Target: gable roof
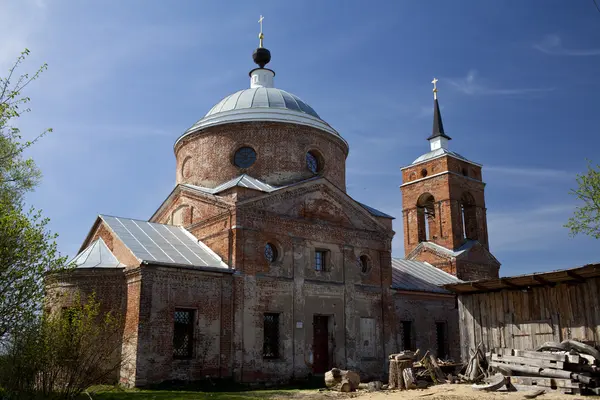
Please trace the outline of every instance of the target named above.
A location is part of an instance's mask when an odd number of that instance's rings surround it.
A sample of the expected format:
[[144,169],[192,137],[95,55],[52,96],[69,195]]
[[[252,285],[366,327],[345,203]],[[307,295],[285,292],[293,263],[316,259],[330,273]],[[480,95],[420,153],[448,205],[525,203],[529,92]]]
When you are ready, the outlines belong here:
[[193,236],[190,232],[179,226],[155,223],[140,220],[104,215],[98,216],[124,244],[142,263],[200,267],[210,267],[230,270],[229,268],[214,251]]
[[82,251],[70,261],[66,264],[75,264],[75,268],[125,268],[123,266],[106,245],[102,238],[99,238],[91,243],[86,249]]
[[216,194],[233,187],[237,186],[269,193],[273,191],[278,189],[278,188],[261,181],[250,176],[246,174],[243,174],[222,184],[214,188],[207,188],[190,184],[182,184],[183,186],[200,191],[211,194]]
[[437,268],[428,263],[403,259],[404,258],[392,258],[392,289],[420,292],[428,292],[446,294],[452,293],[442,287],[442,285],[460,283],[460,279]]

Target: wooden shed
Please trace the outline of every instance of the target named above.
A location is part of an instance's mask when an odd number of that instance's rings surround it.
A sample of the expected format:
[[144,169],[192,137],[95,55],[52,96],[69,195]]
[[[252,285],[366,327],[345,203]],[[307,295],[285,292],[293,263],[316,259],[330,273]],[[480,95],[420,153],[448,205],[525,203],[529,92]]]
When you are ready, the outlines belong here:
[[461,357],[464,362],[468,360],[470,350],[482,343],[486,350],[497,347],[508,347],[526,350],[532,349],[546,341],[561,341],[565,339],[576,339],[589,344],[600,345],[600,264],[592,264],[577,268],[557,271],[450,284],[444,285],[445,288],[457,294],[460,325]]

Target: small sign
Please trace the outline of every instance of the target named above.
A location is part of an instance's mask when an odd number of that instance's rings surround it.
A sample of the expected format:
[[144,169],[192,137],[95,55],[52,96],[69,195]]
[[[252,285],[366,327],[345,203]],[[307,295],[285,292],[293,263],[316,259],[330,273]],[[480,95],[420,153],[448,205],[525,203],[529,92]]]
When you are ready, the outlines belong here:
[[296,328],[300,329],[303,328],[303,322],[301,321],[297,321],[296,324]]

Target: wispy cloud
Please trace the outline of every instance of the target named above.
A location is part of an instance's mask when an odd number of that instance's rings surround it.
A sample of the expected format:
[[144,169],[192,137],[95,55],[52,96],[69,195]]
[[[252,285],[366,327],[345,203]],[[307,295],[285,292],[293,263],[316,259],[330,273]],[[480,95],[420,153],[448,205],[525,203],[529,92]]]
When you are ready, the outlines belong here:
[[464,78],[448,79],[450,84],[461,92],[468,95],[490,95],[511,96],[533,94],[551,91],[555,89],[550,87],[544,88],[498,88],[486,83],[484,79],[479,78],[476,70],[470,70]]
[[490,241],[493,252],[512,251],[529,251],[553,248],[558,240],[566,239],[569,231],[563,227],[575,206],[571,204],[552,204],[530,209],[507,212],[490,212],[487,216],[489,228]]
[[579,49],[567,48],[562,45],[562,40],[559,36],[555,34],[551,34],[546,36],[542,41],[533,45],[534,48],[543,53],[551,55],[574,56],[596,56],[600,55],[600,48]]
[[525,167],[489,166],[485,166],[485,172],[490,173],[509,176],[514,178],[533,179],[574,179],[576,174],[569,171],[557,169],[529,167]]

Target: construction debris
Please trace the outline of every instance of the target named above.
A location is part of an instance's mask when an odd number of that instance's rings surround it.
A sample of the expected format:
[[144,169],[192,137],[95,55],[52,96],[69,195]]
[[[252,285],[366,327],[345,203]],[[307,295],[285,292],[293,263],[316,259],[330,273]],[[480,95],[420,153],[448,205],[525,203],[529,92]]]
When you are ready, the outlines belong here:
[[566,340],[560,343],[548,342],[538,347],[537,351],[531,351],[507,348],[495,348],[489,353],[488,362],[491,371],[499,372],[506,377],[508,389],[535,389],[547,391],[557,391],[567,394],[600,394],[600,352],[593,347],[574,340]]
[[347,370],[341,370],[337,368],[334,368],[326,373],[324,378],[326,387],[330,390],[333,390],[341,392],[352,392],[356,391],[359,387],[360,382],[360,378],[359,374],[353,371]]

